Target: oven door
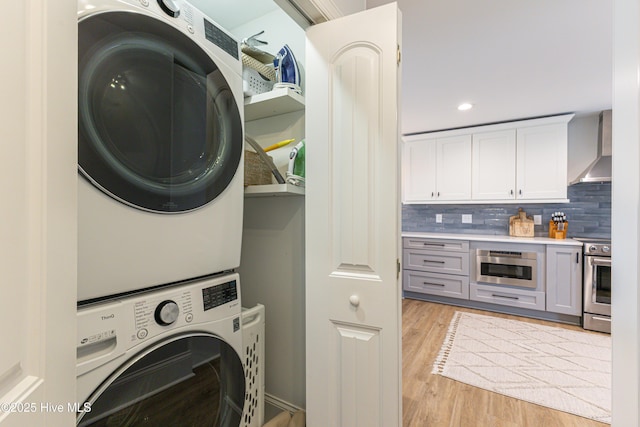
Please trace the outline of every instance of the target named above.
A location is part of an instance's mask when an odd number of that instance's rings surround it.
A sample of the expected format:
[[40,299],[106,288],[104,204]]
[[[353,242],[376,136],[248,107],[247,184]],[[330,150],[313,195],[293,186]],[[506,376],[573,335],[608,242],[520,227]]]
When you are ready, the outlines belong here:
[[609,316],[611,315],[611,258],[607,257],[585,256],[584,273],[584,311],[588,313],[599,314]]
[[530,288],[537,288],[537,253],[518,253],[518,256],[498,255],[496,251],[490,251],[478,250],[476,261],[476,282],[481,282],[497,284]]

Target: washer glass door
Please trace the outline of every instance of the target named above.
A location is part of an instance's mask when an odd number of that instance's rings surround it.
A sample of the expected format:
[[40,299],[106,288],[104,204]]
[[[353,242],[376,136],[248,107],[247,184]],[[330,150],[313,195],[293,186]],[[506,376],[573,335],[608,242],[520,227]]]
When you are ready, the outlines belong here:
[[238,427],[242,416],[245,394],[245,380],[241,360],[235,351],[226,343],[214,335],[192,334],[173,338],[167,342],[163,342],[144,352],[128,362],[103,383],[88,400],[91,411],[78,413],[77,426],[191,426]]
[[239,109],[227,80],[212,58],[192,39],[175,28],[155,18],[131,12],[106,12],[92,15],[79,21],[78,118],[78,151],[79,170],[90,182],[113,198],[140,209],[162,213],[173,213],[194,210],[213,200],[225,190],[235,175],[239,165],[243,147],[242,124]]

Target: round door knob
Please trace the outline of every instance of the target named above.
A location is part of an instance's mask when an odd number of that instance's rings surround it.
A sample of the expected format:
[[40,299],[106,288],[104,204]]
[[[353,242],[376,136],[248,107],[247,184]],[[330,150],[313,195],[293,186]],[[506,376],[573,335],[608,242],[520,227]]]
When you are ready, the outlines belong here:
[[355,307],[358,307],[360,302],[359,299],[360,298],[356,295],[351,295],[349,299],[351,305]]
[[175,1],[171,0],[157,0],[159,5],[164,12],[171,17],[175,18],[179,16],[180,12],[180,8],[179,6]]
[[157,323],[163,326],[169,325],[175,322],[179,315],[179,308],[176,302],[169,300],[165,300],[159,304],[156,308],[154,317]]

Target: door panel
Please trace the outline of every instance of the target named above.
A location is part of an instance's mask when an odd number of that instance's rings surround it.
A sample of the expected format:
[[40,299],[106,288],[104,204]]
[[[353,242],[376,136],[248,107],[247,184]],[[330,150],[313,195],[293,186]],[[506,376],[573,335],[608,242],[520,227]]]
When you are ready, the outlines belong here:
[[307,78],[312,84],[307,85],[306,138],[307,145],[306,242],[307,419],[309,426],[399,426],[401,421],[401,380],[400,289],[397,269],[400,249],[399,150],[399,127],[398,123],[400,14],[395,3],[311,27],[307,33]]

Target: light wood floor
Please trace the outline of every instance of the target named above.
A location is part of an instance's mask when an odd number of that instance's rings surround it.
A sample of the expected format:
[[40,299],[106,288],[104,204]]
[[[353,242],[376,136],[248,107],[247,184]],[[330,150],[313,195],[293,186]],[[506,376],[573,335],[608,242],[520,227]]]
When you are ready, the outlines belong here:
[[605,424],[533,404],[464,384],[439,375],[431,374],[431,368],[445,337],[451,320],[456,310],[472,312],[544,324],[571,329],[582,330],[580,327],[518,317],[408,299],[403,300],[403,427],[437,427],[441,426],[494,427],[610,427]]

